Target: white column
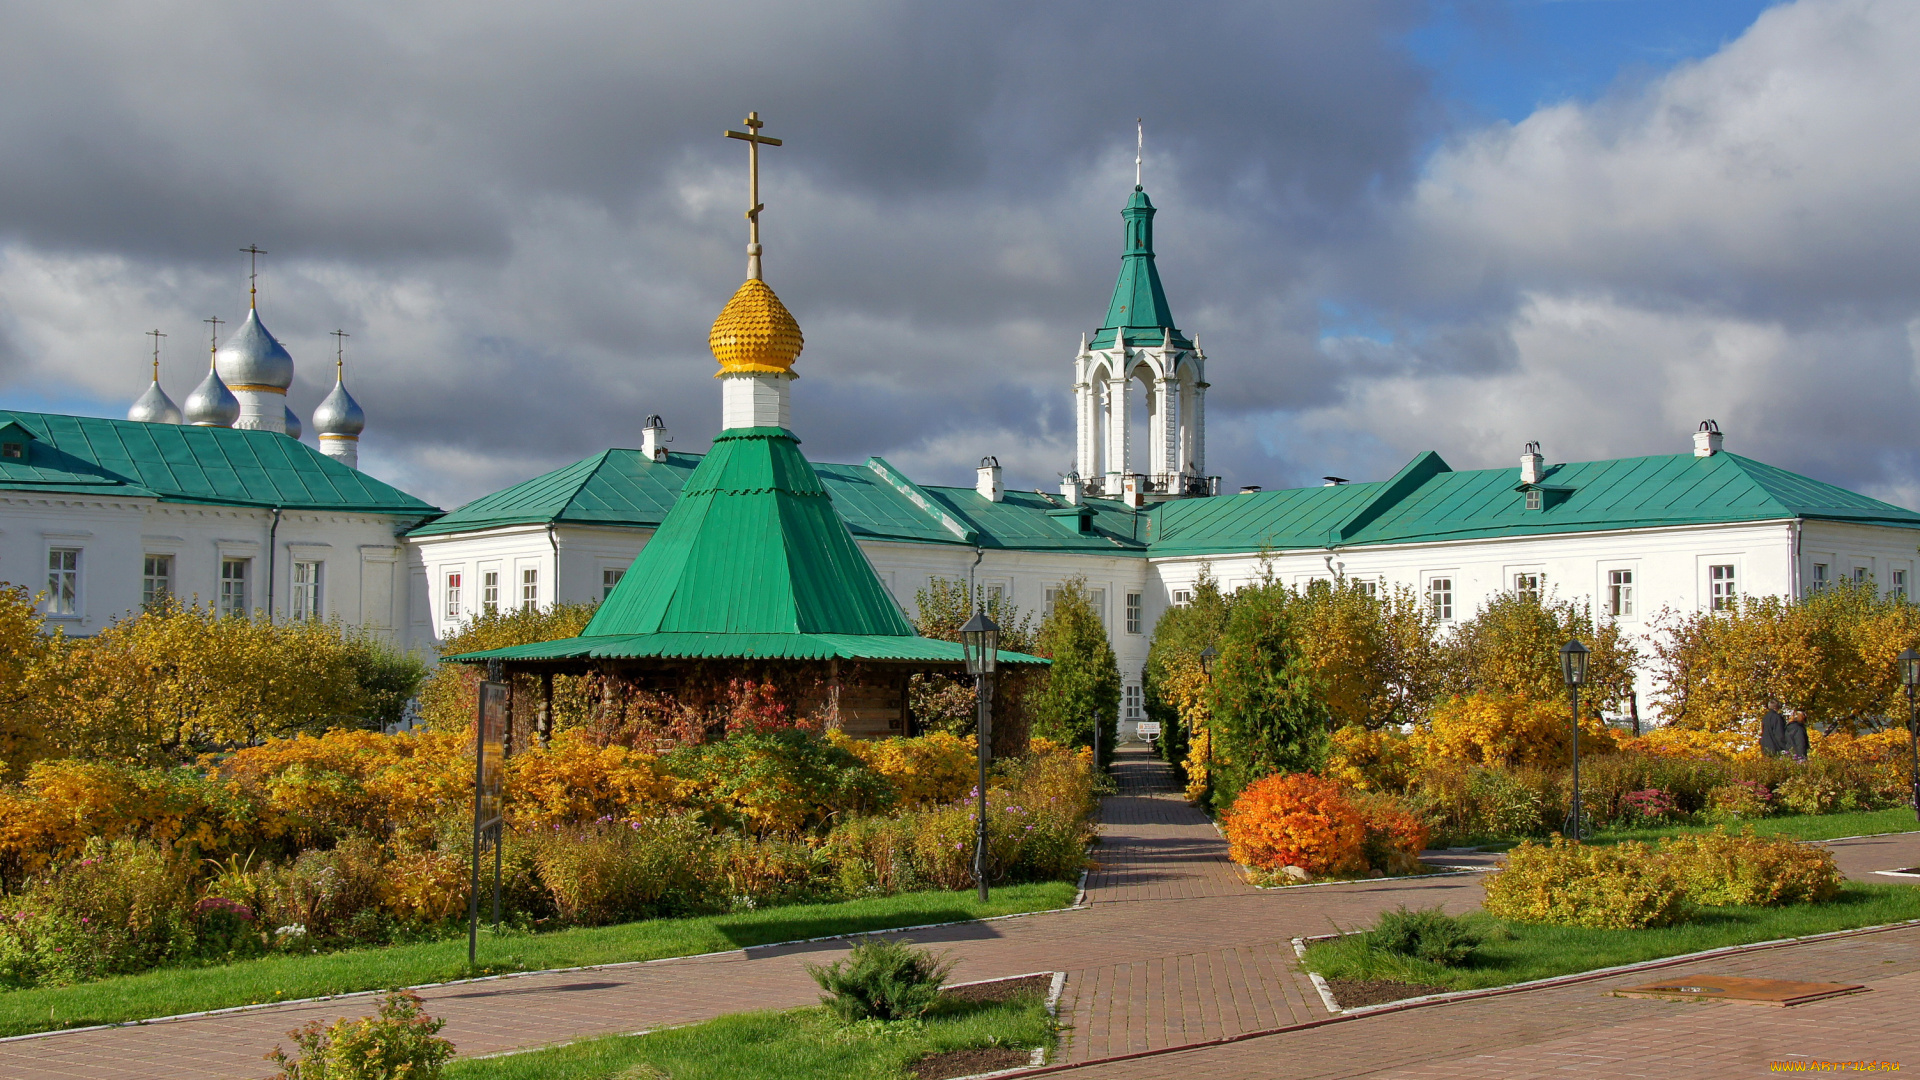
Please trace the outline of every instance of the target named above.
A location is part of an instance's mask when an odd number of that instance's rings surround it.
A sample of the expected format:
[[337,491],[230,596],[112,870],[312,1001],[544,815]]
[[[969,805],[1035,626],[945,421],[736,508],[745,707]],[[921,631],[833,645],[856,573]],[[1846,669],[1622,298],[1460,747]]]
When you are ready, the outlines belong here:
[[723,428],[779,427],[790,430],[789,383],[794,376],[788,373],[728,372],[723,375]]
[[[1172,483],[1180,473],[1184,464],[1180,459],[1180,409],[1178,380],[1170,375],[1157,381],[1160,412],[1156,417],[1156,460],[1154,468]],[[1178,492],[1170,488],[1167,493],[1174,494]]]
[[233,426],[237,429],[262,430],[285,433],[286,401],[284,391],[268,388],[233,386],[232,391],[240,405],[240,414]]
[[1205,394],[1208,384],[1196,377],[1193,386],[1193,395],[1191,407],[1189,458],[1199,476],[1207,475],[1204,434],[1204,404]]
[[351,468],[357,468],[357,453],[358,435],[322,434],[318,436],[321,452],[327,456],[334,459]]
[[1118,495],[1125,475],[1130,469],[1129,380],[1125,374],[1119,374],[1108,382],[1108,443],[1106,469],[1107,484],[1105,494],[1110,498]]

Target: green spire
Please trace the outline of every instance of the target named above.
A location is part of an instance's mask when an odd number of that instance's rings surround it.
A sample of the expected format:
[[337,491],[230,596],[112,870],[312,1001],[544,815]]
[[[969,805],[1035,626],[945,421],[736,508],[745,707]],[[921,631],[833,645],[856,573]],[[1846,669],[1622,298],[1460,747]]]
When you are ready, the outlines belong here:
[[779,428],[740,428],[723,431],[686,483],[673,508],[582,633],[582,637],[672,633],[715,634],[829,634],[915,637],[915,633],[874,572],[791,433]]
[[1156,267],[1152,241],[1152,223],[1156,210],[1143,190],[1137,186],[1122,214],[1125,225],[1125,239],[1120,272],[1105,321],[1089,343],[1091,348],[1107,348],[1113,345],[1116,332],[1124,331],[1129,344],[1159,345],[1163,329],[1172,330],[1174,345],[1191,349],[1191,343],[1175,326]]

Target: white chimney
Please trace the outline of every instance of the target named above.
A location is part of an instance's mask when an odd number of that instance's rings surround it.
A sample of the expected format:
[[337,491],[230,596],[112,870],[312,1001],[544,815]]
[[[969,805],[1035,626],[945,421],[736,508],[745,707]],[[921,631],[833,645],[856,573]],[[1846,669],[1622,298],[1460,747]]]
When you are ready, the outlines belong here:
[[1062,496],[1069,505],[1079,505],[1083,494],[1083,482],[1077,471],[1069,471],[1062,479],[1060,490]]
[[1122,500],[1127,506],[1137,509],[1143,505],[1146,480],[1145,475],[1129,473],[1124,475],[1123,484]]
[[1703,458],[1712,456],[1723,451],[1723,437],[1715,420],[1708,419],[1701,422],[1693,436],[1693,456]]
[[1004,492],[1001,477],[1001,467],[996,457],[988,456],[982,458],[977,471],[976,490],[979,495],[992,502],[1002,502]]
[[657,462],[664,462],[668,456],[664,445],[668,441],[662,417],[658,415],[649,415],[642,432],[642,453],[651,460]]
[[1541,482],[1544,474],[1544,460],[1538,442],[1528,442],[1525,447],[1520,466],[1521,483],[1536,484]]

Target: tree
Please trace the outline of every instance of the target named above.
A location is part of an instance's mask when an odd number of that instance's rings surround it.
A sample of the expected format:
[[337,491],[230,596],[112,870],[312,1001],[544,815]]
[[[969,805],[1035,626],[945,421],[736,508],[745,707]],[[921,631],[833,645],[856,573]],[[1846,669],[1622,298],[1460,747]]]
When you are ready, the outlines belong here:
[[[513,608],[474,614],[442,642],[441,655],[446,656],[577,636],[597,610],[597,603],[556,603],[544,608]],[[479,684],[485,674],[470,664],[441,663],[420,688],[420,714],[430,729],[458,731],[471,725],[477,716]],[[596,676],[555,676],[553,726],[555,731],[590,725],[596,713],[611,695],[605,681]],[[513,691],[517,701],[539,700],[539,680],[528,674],[513,677]],[[525,745],[528,732],[520,730],[520,724],[530,723],[533,710],[515,708],[515,745]]]
[[1367,584],[1343,575],[1331,581],[1315,580],[1295,594],[1293,619],[1303,652],[1325,689],[1327,707],[1338,724],[1371,727],[1422,720],[1441,679],[1434,619],[1405,586],[1381,596]]
[[43,755],[47,717],[44,710],[44,691],[38,684],[44,679],[50,657],[59,655],[66,642],[58,633],[50,638],[45,632],[44,620],[26,589],[0,583],[0,779],[17,779],[29,763]]
[[1143,700],[1146,716],[1162,725],[1157,749],[1163,758],[1185,772],[1190,798],[1197,798],[1205,783],[1206,729],[1212,692],[1200,656],[1209,645],[1217,650],[1226,626],[1231,600],[1221,592],[1208,566],[1203,566],[1188,604],[1167,608],[1155,626],[1143,675]]
[[[964,581],[937,577],[916,593],[916,629],[923,636],[957,643],[960,629],[976,610],[983,611],[1000,629],[1001,650],[1034,654],[1039,645],[1031,614],[1023,612],[1002,593],[976,586],[971,597]],[[977,696],[971,676],[963,674],[921,673],[910,678],[909,706],[918,730],[941,731],[965,737],[974,733],[977,725]],[[1027,746],[1030,726],[1028,698],[1041,674],[1025,668],[1001,668],[995,678],[992,711],[991,751],[996,758],[1022,753]]]
[[1215,805],[1228,805],[1243,787],[1271,773],[1309,771],[1324,761],[1333,724],[1323,685],[1301,645],[1295,618],[1295,593],[1270,580],[1235,593],[1212,683],[1213,752],[1218,776],[1215,785]]
[[1536,701],[1565,701],[1567,697],[1559,651],[1568,640],[1578,640],[1590,648],[1587,687],[1581,694],[1582,708],[1595,711],[1620,709],[1632,689],[1632,672],[1639,659],[1637,649],[1612,619],[1596,624],[1588,605],[1509,590],[1495,595],[1441,647],[1440,668],[1447,673],[1442,689],[1446,697],[1494,694]]
[[1076,746],[1092,745],[1097,727],[1102,766],[1110,761],[1117,734],[1121,679],[1102,617],[1094,607],[1084,577],[1074,577],[1056,591],[1053,608],[1041,626],[1036,646],[1038,654],[1053,660],[1042,687],[1032,696],[1033,734]]

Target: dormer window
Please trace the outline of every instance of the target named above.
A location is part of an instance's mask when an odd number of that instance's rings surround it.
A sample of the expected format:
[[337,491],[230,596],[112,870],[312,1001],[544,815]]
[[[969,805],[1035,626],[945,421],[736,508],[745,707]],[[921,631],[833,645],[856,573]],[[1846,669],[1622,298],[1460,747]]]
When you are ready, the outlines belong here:
[[1532,511],[1542,510],[1543,506],[1543,492],[1537,488],[1529,488],[1525,493],[1525,509]]
[[5,442],[0,444],[0,459],[24,459],[26,455],[26,448],[23,442]]

